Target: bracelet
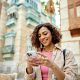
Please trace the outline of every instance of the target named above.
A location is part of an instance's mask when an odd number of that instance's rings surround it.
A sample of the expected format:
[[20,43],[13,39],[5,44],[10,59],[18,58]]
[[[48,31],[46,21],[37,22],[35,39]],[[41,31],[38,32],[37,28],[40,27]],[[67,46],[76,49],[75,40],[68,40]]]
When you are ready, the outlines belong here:
[[[27,67],[26,70],[26,74],[27,72],[28,76],[33,77],[35,77],[35,72],[34,71],[31,73],[28,72]],[[33,70],[33,69],[32,68],[32,70]]]
[[[30,73],[29,73],[27,68],[26,69],[26,73],[28,74],[32,74]],[[32,70],[33,72],[33,67]]]

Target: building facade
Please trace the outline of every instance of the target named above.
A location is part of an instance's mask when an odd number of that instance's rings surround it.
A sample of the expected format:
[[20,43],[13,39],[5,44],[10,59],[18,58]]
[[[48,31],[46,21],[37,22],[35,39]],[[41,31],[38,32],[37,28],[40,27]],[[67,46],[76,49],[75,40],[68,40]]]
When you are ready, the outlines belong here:
[[1,6],[2,8],[1,0],[0,2],[0,16],[1,14]]
[[[0,0],[0,2],[0,19],[1,17],[1,12],[2,4]],[[0,61],[1,59],[1,53],[0,55]],[[1,46],[0,47],[0,53],[1,51]],[[1,36],[0,38],[1,40]],[[1,41],[0,43],[1,44]]]
[[78,72],[80,76],[80,0],[61,0],[60,4],[60,8],[61,22],[61,30],[63,37],[61,45],[62,45],[62,48],[66,48],[72,51],[73,51],[74,54],[77,62],[78,64]]
[[[41,5],[39,0],[7,0],[7,3],[6,0],[2,0],[1,4],[2,4],[1,12],[0,23],[0,73],[10,74],[17,73],[19,79],[23,78],[24,75],[25,65],[26,67],[25,63],[27,47],[31,46],[30,42],[27,42],[31,40],[27,40],[30,38],[27,38],[32,32],[36,25],[41,24],[39,23],[50,22],[50,18],[44,13],[46,12],[39,8],[43,5]],[[53,23],[55,23],[55,19],[52,20],[54,20]]]

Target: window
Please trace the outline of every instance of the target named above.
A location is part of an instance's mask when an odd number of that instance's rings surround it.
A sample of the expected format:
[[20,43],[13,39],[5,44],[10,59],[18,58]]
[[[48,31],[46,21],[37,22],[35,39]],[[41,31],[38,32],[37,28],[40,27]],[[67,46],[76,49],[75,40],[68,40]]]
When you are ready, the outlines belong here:
[[80,17],[80,6],[77,6],[76,8],[77,12],[76,10],[77,14],[77,17]]
[[69,13],[70,16],[68,17],[73,18],[74,18],[74,8],[72,8],[70,9],[69,10],[70,15]]
[[37,8],[37,4],[35,2],[34,4],[34,8],[36,9]]
[[13,45],[16,33],[14,32],[9,32],[4,35],[5,39],[5,43],[6,47],[8,45]]
[[29,0],[25,0],[27,1],[28,4],[29,2]]
[[11,73],[11,67],[7,67],[6,71],[7,73]]
[[[74,8],[69,9],[69,21],[71,28],[73,28],[73,26],[71,26],[71,25],[74,25],[75,22],[75,17],[74,17],[75,14],[74,14]],[[75,27],[75,26],[74,27]]]
[[17,14],[15,13],[10,14],[8,15],[8,19],[12,19],[13,18],[17,19]]
[[14,4],[19,1],[17,0],[12,0],[12,4]]
[[13,45],[13,37],[7,37],[5,40],[5,46],[9,45]]

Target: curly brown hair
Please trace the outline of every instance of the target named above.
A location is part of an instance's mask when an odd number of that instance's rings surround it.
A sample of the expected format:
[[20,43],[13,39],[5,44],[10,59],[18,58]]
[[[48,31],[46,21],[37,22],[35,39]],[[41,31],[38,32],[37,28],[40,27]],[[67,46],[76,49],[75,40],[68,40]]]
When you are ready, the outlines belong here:
[[40,28],[45,27],[49,30],[50,30],[52,36],[52,40],[53,44],[55,44],[59,42],[60,42],[60,41],[62,37],[62,36],[59,31],[56,27],[56,26],[53,25],[49,23],[42,23],[44,24],[40,24],[36,26],[33,32],[31,37],[32,45],[36,48],[40,48],[40,43],[38,35],[38,30],[39,32]]

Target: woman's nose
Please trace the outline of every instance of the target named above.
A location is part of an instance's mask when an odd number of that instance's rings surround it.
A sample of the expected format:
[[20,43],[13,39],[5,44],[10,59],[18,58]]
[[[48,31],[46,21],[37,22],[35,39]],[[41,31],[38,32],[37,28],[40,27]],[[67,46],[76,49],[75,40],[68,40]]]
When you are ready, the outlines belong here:
[[45,38],[45,36],[41,36],[40,39],[40,40],[44,40]]

